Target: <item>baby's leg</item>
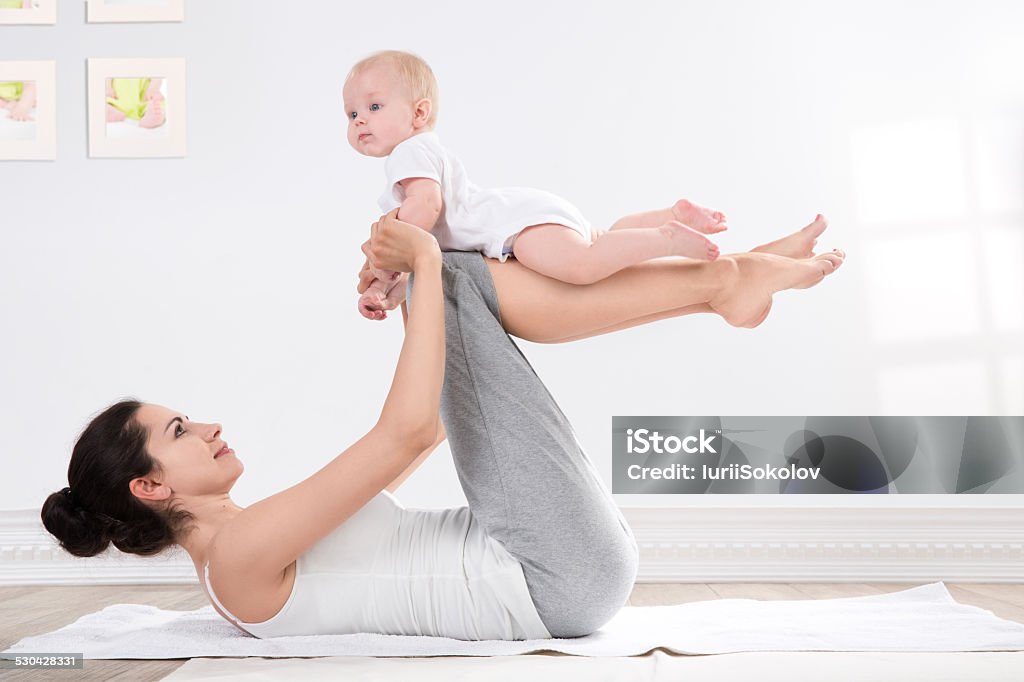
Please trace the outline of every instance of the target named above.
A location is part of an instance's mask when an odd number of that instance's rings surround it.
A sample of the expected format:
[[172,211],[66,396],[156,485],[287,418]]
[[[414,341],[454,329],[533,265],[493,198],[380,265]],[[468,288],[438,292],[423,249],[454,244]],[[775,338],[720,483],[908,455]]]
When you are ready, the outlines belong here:
[[[118,109],[108,102],[105,109],[107,122],[120,122],[126,120],[126,115],[122,110]],[[113,86],[113,79],[108,77],[105,81],[105,94],[107,98],[117,99],[117,94]]]
[[727,230],[726,217],[723,213],[705,208],[686,199],[680,199],[672,207],[628,215],[618,220],[611,228],[612,230],[623,229],[633,229],[647,227],[656,227],[674,219],[702,233],[711,234]]
[[126,115],[121,111],[109,103],[106,106],[106,122],[120,122],[126,120]]
[[676,221],[670,221],[658,227],[596,232],[592,242],[570,228],[555,224],[545,224],[528,227],[519,234],[513,245],[514,257],[527,267],[543,275],[572,284],[590,284],[632,265],[656,258],[668,256],[684,256],[705,260],[714,260],[719,254],[718,247],[703,235]]

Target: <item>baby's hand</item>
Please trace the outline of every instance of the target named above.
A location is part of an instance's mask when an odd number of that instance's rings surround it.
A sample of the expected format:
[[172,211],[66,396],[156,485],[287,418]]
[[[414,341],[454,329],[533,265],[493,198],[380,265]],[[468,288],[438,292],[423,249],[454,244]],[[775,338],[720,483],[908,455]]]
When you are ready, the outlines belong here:
[[[406,298],[406,284],[408,277],[408,273],[397,273],[400,275],[394,285],[388,285],[377,278],[373,281],[359,299],[359,309],[361,314],[368,319],[382,320],[387,318],[386,311],[393,310],[402,304]],[[387,294],[383,293],[387,285],[391,287]]]
[[391,309],[386,307],[387,303],[386,284],[379,279],[375,279],[360,297],[358,301],[358,308],[360,313],[366,318],[372,320],[381,320],[386,319],[387,315],[385,310]]
[[380,280],[384,285],[389,287],[393,283],[397,281],[401,273],[395,271],[375,268],[371,266],[370,271],[376,279]]
[[392,310],[399,306],[406,298],[406,286],[408,278],[408,273],[400,273],[399,277],[391,287],[383,302],[382,306],[383,310]]

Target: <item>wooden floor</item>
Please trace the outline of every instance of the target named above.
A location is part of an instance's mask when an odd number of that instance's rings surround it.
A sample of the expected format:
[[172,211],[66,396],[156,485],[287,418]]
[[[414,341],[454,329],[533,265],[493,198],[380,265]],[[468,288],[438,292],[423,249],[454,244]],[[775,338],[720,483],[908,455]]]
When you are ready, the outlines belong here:
[[[0,587],[0,651],[8,648],[23,637],[49,632],[72,622],[82,616],[116,603],[141,603],[172,610],[193,610],[208,604],[198,586],[165,585],[115,585],[111,586],[68,586]],[[634,606],[666,605],[725,598],[780,599],[825,599],[870,595],[904,590],[922,583],[879,583],[861,584],[839,583],[816,584],[744,583],[721,583],[717,584],[637,584],[628,603]],[[54,672],[51,679],[100,680],[119,679],[136,681],[161,679],[182,665],[187,659],[150,661],[120,660],[85,660],[83,670]],[[956,601],[990,610],[997,616],[1024,624],[1024,584],[945,584]],[[38,671],[3,671],[0,675],[5,680],[40,679]]]

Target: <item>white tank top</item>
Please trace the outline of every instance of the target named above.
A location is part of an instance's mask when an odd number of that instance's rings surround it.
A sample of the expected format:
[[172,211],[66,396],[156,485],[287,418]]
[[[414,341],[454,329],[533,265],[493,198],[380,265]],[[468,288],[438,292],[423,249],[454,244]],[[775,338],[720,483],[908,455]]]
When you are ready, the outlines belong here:
[[528,590],[521,564],[497,541],[486,534],[466,506],[446,509],[407,509],[385,489],[297,559],[293,590],[280,612],[262,623],[243,623],[221,605],[209,584],[208,562],[203,566],[203,579],[214,602],[237,626],[259,638],[299,635],[369,633],[441,636],[465,640],[496,639],[546,639],[551,637],[538,614]]

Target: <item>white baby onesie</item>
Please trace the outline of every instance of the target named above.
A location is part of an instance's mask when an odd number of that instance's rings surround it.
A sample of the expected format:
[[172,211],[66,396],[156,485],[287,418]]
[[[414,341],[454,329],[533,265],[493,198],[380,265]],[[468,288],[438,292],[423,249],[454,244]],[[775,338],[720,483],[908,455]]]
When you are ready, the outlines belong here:
[[591,241],[592,225],[574,205],[558,196],[542,190],[524,187],[481,188],[470,181],[460,160],[442,146],[435,132],[430,131],[412,136],[395,146],[385,163],[387,188],[377,201],[384,214],[400,206],[406,195],[399,181],[416,177],[431,178],[440,184],[444,207],[433,232],[442,250],[477,251],[504,262],[513,251],[515,237],[526,227],[546,223],[563,225],[580,233],[587,241]]

